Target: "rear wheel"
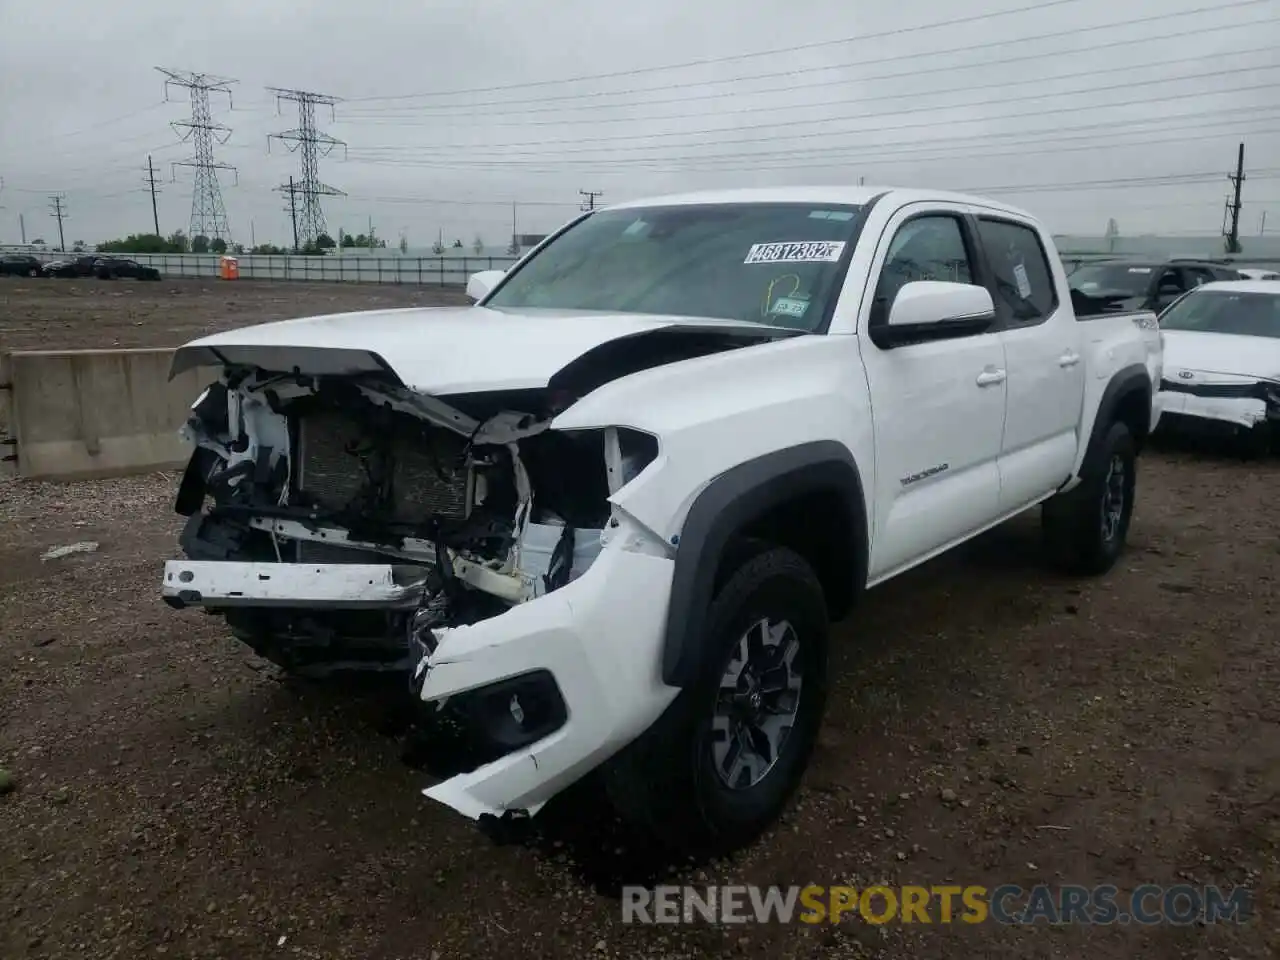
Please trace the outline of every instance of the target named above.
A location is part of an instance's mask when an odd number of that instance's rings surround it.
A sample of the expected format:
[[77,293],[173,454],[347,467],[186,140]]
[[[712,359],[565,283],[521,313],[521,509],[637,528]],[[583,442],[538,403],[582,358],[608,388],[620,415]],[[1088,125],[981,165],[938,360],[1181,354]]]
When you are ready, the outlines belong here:
[[1066,572],[1095,575],[1107,572],[1123,552],[1133,509],[1136,487],[1136,450],[1132,434],[1127,424],[1118,420],[1110,425],[1098,453],[1083,465],[1081,484],[1070,491],[1052,498],[1042,507],[1042,526],[1047,547],[1053,560]]
[[661,844],[680,851],[727,852],[750,842],[776,820],[798,784],[812,752],[825,705],[827,637],[826,605],[820,584],[807,561],[789,549],[772,547],[750,556],[728,577],[710,607],[707,622],[707,653],[698,679],[681,693],[657,722],[605,767],[605,781],[614,806],[623,817],[643,827]]

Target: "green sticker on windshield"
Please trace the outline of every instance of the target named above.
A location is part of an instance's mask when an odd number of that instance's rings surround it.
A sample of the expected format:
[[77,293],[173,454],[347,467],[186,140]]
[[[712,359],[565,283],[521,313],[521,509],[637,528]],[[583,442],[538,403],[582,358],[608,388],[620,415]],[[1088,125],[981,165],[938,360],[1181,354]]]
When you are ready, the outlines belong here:
[[775,301],[769,312],[774,315],[796,318],[803,317],[809,305],[807,300],[791,297],[782,297]]

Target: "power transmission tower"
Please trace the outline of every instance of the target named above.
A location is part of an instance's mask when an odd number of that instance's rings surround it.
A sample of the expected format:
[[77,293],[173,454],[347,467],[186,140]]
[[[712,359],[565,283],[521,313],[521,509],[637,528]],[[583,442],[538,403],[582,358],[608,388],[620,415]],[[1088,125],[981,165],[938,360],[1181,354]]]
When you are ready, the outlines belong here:
[[61,194],[55,194],[49,196],[51,209],[53,210],[53,217],[58,221],[59,237],[59,252],[65,252],[65,241],[63,229],[64,220],[69,219],[65,206],[65,195]]
[[603,193],[599,191],[579,190],[580,195],[584,198],[580,208],[583,211],[594,211],[597,198],[602,197]]
[[297,104],[299,120],[297,128],[268,136],[268,149],[273,138],[285,143],[290,152],[297,152],[301,155],[302,178],[295,188],[301,195],[301,208],[298,212],[299,234],[304,244],[314,243],[320,235],[326,232],[326,224],[320,201],[321,196],[345,196],[343,192],[320,181],[318,171],[318,159],[332,152],[337,146],[347,147],[344,142],[317,130],[315,116],[316,105],[328,105],[334,117],[333,107],[341,98],[311,92],[278,88],[266,88],[276,94],[278,110],[280,101],[291,101]]
[[154,232],[157,237],[161,235],[158,222],[157,191],[158,182],[156,178],[151,156],[148,154],[148,160],[147,175],[143,182],[149,186],[153,216]]
[[213,143],[225,144],[231,133],[231,128],[212,122],[209,98],[210,92],[226,93],[231,107],[231,85],[237,81],[203,74],[156,67],[165,77],[165,93],[168,100],[170,86],[184,87],[189,91],[192,115],[190,119],[171,123],[183,142],[191,141],[194,147],[194,156],[171,165],[193,167],[195,172],[189,235],[230,240],[230,233],[217,175],[218,169],[236,171],[234,166],[213,161]]
[[1236,171],[1234,175],[1229,175],[1228,179],[1234,184],[1234,201],[1228,203],[1227,209],[1230,219],[1230,225],[1227,234],[1226,252],[1232,254],[1241,253],[1241,247],[1239,241],[1239,219],[1242,206],[1241,196],[1243,183],[1245,179],[1244,166],[1244,143],[1239,143]]

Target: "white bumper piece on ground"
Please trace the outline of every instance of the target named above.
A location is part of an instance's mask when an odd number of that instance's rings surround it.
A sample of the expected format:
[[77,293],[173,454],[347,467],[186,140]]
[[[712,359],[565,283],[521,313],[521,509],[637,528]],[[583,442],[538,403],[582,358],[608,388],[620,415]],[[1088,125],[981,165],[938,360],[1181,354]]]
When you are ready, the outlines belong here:
[[567,721],[551,735],[464,774],[455,776],[425,790],[425,795],[473,818],[520,810],[532,815],[555,794],[592,769],[651,726],[679,692],[661,679],[662,646],[673,571],[671,558],[615,548],[603,550],[588,571],[560,589],[474,625],[436,631],[439,645],[420,670],[423,701],[435,701],[543,668],[552,674],[567,708]]
[[1227,423],[1250,429],[1267,420],[1267,406],[1264,400],[1252,398],[1205,397],[1187,393],[1171,391],[1159,391],[1157,401],[1162,413],[1179,415]]

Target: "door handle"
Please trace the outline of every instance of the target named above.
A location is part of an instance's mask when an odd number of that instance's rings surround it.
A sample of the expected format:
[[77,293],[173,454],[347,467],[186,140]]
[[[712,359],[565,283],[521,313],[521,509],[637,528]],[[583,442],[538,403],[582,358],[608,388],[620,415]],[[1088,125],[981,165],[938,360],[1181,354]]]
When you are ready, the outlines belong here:
[[979,387],[984,387],[998,384],[1005,381],[1007,374],[1005,370],[986,370],[977,376],[976,382]]
[[1059,367],[1068,368],[1073,366],[1080,362],[1080,354],[1069,350],[1059,357],[1058,361]]

